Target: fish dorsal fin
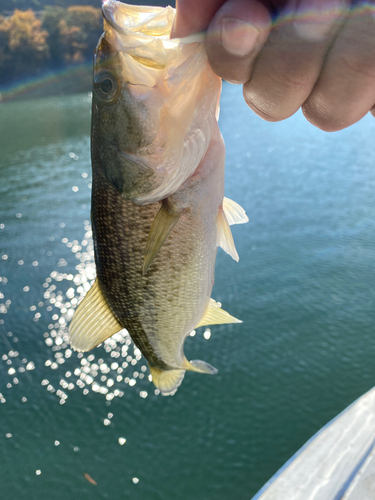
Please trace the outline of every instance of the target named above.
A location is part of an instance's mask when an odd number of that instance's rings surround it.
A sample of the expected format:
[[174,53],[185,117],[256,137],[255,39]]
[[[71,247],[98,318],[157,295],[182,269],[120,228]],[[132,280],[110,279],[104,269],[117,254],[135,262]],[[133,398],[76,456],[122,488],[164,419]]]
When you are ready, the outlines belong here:
[[249,220],[244,209],[240,205],[234,201],[228,198],[224,197],[223,202],[223,209],[229,224],[230,225],[247,223]]
[[146,247],[143,268],[143,275],[145,275],[150,266],[156,257],[169,234],[179,219],[182,211],[177,212],[173,211],[169,208],[167,200],[163,200],[162,204],[151,227]]
[[74,315],[69,328],[70,343],[75,350],[82,351],[88,351],[95,347],[122,329],[123,327],[114,316],[107,303],[102,293],[97,278],[94,284],[84,298],[77,308]]
[[152,376],[152,380],[154,384],[160,391],[163,396],[174,395],[178,388],[181,384],[183,380],[185,373],[185,369],[177,369],[165,370],[150,366],[150,371]]
[[237,252],[235,246],[233,238],[229,224],[223,209],[220,207],[218,217],[218,239],[217,244],[236,261],[239,262],[239,257]]
[[219,304],[214,299],[210,298],[208,306],[205,312],[203,317],[199,323],[196,327],[197,328],[201,326],[217,324],[240,323],[242,323],[242,321],[232,316],[221,308]]

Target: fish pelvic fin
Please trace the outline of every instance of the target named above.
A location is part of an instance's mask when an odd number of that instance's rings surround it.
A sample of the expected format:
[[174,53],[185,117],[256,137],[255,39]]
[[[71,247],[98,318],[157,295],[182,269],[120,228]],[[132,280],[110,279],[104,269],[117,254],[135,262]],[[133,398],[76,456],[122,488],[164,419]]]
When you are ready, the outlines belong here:
[[217,222],[218,226],[217,244],[236,261],[239,262],[239,257],[237,252],[235,246],[232,234],[229,223],[226,216],[223,208],[220,208],[219,210]]
[[94,284],[79,305],[76,310],[69,328],[69,338],[71,346],[76,350],[81,351],[88,351],[95,347],[119,331],[123,329],[123,327],[114,316],[105,299],[102,292],[97,278]]
[[219,303],[214,300],[215,299],[210,298],[208,306],[202,318],[196,327],[197,328],[201,326],[217,324],[242,323],[242,321],[232,316],[221,308]]
[[169,206],[167,200],[163,200],[162,204],[151,227],[146,247],[143,268],[143,274],[144,276],[156,257],[169,234],[178,221],[183,211],[173,211]]
[[245,211],[239,204],[232,200],[228,198],[224,197],[223,202],[223,209],[229,225],[248,223],[249,219]]
[[164,396],[171,396],[175,394],[178,388],[181,384],[184,378],[185,374],[185,369],[177,369],[165,370],[150,366],[150,371],[152,376],[152,380],[156,388],[160,390],[161,394]]

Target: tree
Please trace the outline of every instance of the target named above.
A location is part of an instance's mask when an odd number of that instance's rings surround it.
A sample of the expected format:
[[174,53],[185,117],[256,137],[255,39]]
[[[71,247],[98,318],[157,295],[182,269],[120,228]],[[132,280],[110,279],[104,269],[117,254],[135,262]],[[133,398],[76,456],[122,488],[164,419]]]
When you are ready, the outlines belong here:
[[80,62],[91,58],[96,44],[102,31],[102,17],[100,9],[89,6],[74,6],[67,9],[66,10],[60,7],[47,7],[43,14],[42,20],[43,28],[47,30],[48,34],[48,43],[50,50],[50,65],[55,68],[63,63]]
[[30,9],[26,11],[21,11],[16,9],[11,17],[7,18],[2,17],[0,21],[0,36],[3,42],[1,45],[2,49],[1,54],[2,69],[1,74],[2,80],[9,80],[17,78],[26,73],[34,73],[44,66],[49,54],[47,42],[47,32],[41,28],[41,21],[37,19],[34,12]]
[[42,16],[42,26],[47,32],[47,42],[49,47],[50,57],[50,65],[53,67],[59,67],[64,61],[64,54],[62,49],[61,28],[60,24],[66,15],[66,10],[61,7],[53,7],[47,6]]
[[[74,30],[74,36],[73,47],[75,47],[83,60],[91,59],[98,40],[103,31],[103,24],[101,10],[90,6],[72,6],[67,9],[67,26],[72,30]],[[76,53],[76,58],[79,58]]]

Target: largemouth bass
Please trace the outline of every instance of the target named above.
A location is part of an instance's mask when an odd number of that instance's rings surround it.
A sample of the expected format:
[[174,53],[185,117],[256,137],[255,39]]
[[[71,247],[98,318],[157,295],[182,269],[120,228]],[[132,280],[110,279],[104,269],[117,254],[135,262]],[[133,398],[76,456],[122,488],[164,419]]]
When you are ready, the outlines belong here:
[[123,328],[128,330],[134,342],[148,361],[154,384],[165,395],[173,394],[181,383],[186,370],[214,374],[217,370],[201,360],[187,361],[183,351],[184,338],[196,327],[211,324],[241,322],[225,312],[211,297],[217,247],[222,246],[234,259],[238,260],[229,224],[248,222],[245,213],[239,205],[224,197],[224,177],[225,147],[217,123],[221,82],[209,67],[203,44],[199,39],[169,39],[174,16],[173,8],[137,7],[110,0],[103,5],[104,31],[95,53],[92,120],[92,159],[93,177],[91,214],[97,272],[95,283],[77,309],[70,327],[70,340],[73,347],[82,351],[90,350]]

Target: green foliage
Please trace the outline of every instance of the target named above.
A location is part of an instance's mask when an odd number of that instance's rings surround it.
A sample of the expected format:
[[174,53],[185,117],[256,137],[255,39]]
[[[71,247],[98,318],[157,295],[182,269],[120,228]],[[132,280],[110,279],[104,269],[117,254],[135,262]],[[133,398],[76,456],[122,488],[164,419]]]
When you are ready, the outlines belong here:
[[102,32],[102,17],[100,9],[90,6],[71,6],[66,9],[59,7],[48,7],[37,17],[34,11],[30,9],[23,11],[16,9],[11,16],[0,16],[0,84],[10,84],[13,80],[26,76],[31,76],[46,69],[60,67],[67,64],[82,62],[91,59],[96,44]]
[[[0,0],[0,28],[0,85],[9,85],[15,80],[35,75],[46,70],[81,62],[91,61],[94,49],[102,32],[101,0]],[[150,5],[163,5],[174,4],[174,0],[146,0]],[[134,4],[143,4],[143,0],[129,1]],[[71,5],[73,2],[80,5]]]
[[[8,11],[12,11],[17,8],[23,10],[30,8],[36,11],[40,11],[44,9],[48,6],[62,7],[67,8],[73,5],[89,5],[97,8],[101,8],[102,0],[0,0],[0,14]],[[138,4],[159,5],[163,6],[170,5],[174,6],[175,2],[174,0],[129,0],[125,3]]]
[[1,15],[0,20],[0,83],[6,83],[20,76],[26,71],[30,74],[34,73],[39,68],[44,66],[49,57],[49,48],[47,42],[47,32],[43,30],[41,21],[37,19],[34,12],[30,9],[26,11],[21,11],[16,9],[11,17],[6,18]]
[[63,63],[80,62],[90,59],[99,37],[102,32],[102,18],[100,9],[89,6],[73,6],[66,9],[59,7],[47,7],[42,16],[42,23],[43,27],[48,33],[47,43],[50,49],[50,66],[58,66]]

